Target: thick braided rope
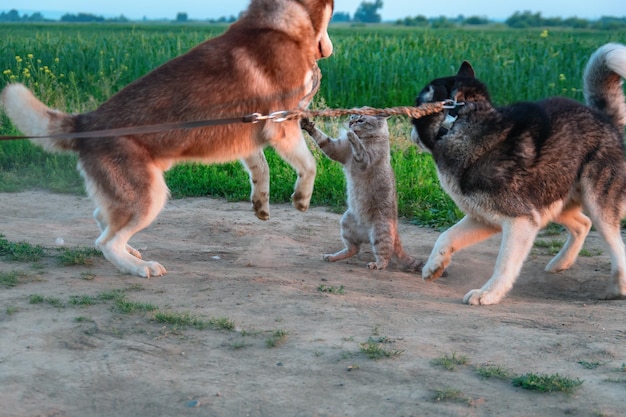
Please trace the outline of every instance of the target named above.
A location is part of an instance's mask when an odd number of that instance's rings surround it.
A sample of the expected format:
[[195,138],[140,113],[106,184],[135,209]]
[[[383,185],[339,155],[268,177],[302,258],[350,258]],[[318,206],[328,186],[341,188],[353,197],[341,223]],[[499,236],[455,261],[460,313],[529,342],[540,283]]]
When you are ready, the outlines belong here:
[[435,102],[433,103],[424,103],[418,107],[406,106],[379,109],[377,108],[368,107],[345,109],[302,110],[297,110],[289,112],[284,118],[289,119],[308,117],[310,118],[319,117],[338,117],[346,115],[359,114],[377,116],[396,116],[398,115],[411,117],[416,119],[440,112],[444,109],[444,102]]

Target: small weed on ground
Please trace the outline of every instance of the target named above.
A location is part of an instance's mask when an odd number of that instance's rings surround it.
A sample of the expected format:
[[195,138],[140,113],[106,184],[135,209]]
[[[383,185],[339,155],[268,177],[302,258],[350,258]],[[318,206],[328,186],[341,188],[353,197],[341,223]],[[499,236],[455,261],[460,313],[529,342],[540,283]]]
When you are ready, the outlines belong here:
[[77,295],[73,296],[70,296],[68,304],[75,306],[87,306],[96,304],[100,302],[97,297],[95,297],[87,295]]
[[26,242],[9,242],[4,236],[0,234],[0,257],[7,261],[16,262],[37,262],[45,255],[43,247],[38,245],[34,246]]
[[235,328],[235,323],[231,320],[225,317],[220,317],[218,318],[210,318],[208,321],[209,325],[213,328],[217,330],[234,330]]
[[456,389],[450,388],[444,388],[435,390],[433,397],[433,401],[438,402],[460,402],[469,403],[470,401],[461,391]]
[[385,336],[378,337],[369,337],[367,342],[360,344],[360,351],[365,354],[368,358],[372,359],[389,358],[398,356],[404,352],[403,350],[391,349],[385,347],[385,343],[386,344],[392,343],[391,339]]
[[268,348],[273,348],[278,346],[286,341],[288,334],[288,332],[284,330],[279,329],[279,330],[274,331],[271,336],[266,339],[265,343]]
[[558,392],[571,393],[584,382],[578,378],[574,379],[561,376],[557,374],[549,375],[539,375],[531,373],[526,373],[528,374],[518,376],[512,379],[513,385],[529,390],[541,392]]
[[153,318],[154,321],[176,327],[193,327],[199,330],[205,329],[210,326],[207,321],[198,316],[185,312],[161,311],[155,311]]
[[322,284],[320,284],[317,289],[317,291],[322,292],[343,295],[345,292],[344,286],[340,285],[339,287],[329,286]]
[[159,308],[149,303],[138,302],[129,300],[124,297],[115,298],[115,302],[113,307],[114,311],[124,314],[130,314],[138,312],[149,312],[158,310]]
[[480,376],[485,379],[491,378],[495,378],[505,380],[511,380],[511,372],[505,369],[500,366],[494,365],[484,365],[476,368],[476,373]]
[[468,358],[462,355],[460,356],[453,352],[451,355],[446,354],[440,357],[433,360],[432,364],[444,367],[444,369],[449,370],[454,370],[458,366],[463,366],[468,364]]
[[59,298],[53,297],[45,297],[41,295],[31,295],[29,298],[29,303],[32,304],[39,304],[46,303],[54,307],[59,308],[63,308],[65,307],[65,303],[61,300]]
[[0,286],[5,287],[14,287],[18,285],[20,281],[26,278],[28,276],[24,272],[18,271],[10,271],[8,272],[0,272]]
[[545,249],[545,252],[549,255],[556,255],[564,245],[564,241],[555,239],[549,240],[545,240],[539,239],[534,242],[534,247],[538,248]]
[[58,262],[59,264],[65,266],[84,265],[89,266],[93,265],[95,257],[102,257],[102,253],[98,250],[94,248],[59,248]]
[[595,369],[602,365],[600,362],[595,362],[579,361],[578,364],[580,364],[583,368],[588,369]]

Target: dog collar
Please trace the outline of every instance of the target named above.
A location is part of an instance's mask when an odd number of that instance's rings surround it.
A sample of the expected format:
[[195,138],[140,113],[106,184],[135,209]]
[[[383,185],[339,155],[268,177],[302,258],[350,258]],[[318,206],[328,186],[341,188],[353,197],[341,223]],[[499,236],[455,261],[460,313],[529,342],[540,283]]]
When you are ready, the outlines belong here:
[[451,99],[444,105],[444,109],[446,109],[446,115],[444,120],[439,128],[444,130],[444,132],[441,132],[439,136],[447,134],[452,128],[454,124],[458,118],[458,108],[465,105],[465,102],[458,102],[455,100]]
[[441,128],[448,130],[448,131],[451,130],[454,123],[458,118],[458,116],[452,116],[451,114],[447,114],[444,120],[441,125]]

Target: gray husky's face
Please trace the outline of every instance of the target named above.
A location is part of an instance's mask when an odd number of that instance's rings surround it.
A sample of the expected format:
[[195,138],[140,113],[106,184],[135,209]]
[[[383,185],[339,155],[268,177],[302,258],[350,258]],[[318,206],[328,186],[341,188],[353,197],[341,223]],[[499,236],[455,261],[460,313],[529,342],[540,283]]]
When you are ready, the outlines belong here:
[[[456,75],[433,80],[421,91],[416,99],[416,106],[430,102],[438,102],[451,99],[457,102],[490,100],[488,90],[480,81],[476,79],[472,66],[465,60]],[[448,130],[442,129],[442,125],[449,115],[449,110],[418,119],[412,119],[413,128],[411,134],[411,139],[425,151],[431,152],[435,142],[443,136]]]

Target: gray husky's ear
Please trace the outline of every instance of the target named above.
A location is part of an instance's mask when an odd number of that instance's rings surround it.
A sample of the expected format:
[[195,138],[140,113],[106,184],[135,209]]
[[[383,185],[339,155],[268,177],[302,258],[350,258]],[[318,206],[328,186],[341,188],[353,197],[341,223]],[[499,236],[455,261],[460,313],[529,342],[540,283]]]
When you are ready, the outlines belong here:
[[463,61],[463,62],[457,74],[457,76],[470,78],[475,78],[475,75],[474,70],[470,63],[467,61]]

